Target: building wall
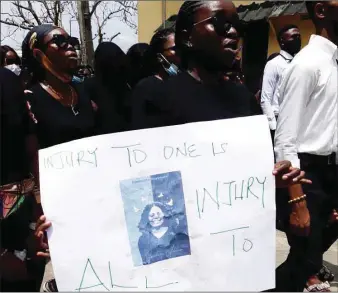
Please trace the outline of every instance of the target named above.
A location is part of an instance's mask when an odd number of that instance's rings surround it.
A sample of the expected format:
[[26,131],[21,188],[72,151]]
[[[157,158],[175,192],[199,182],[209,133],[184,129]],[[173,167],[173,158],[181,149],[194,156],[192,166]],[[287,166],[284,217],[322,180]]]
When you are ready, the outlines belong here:
[[162,1],[138,1],[138,42],[144,42],[149,43],[152,36],[157,27],[162,23]]
[[[139,42],[149,42],[156,29],[168,18],[172,15],[178,13],[179,9],[183,2],[184,1],[160,0],[155,0],[153,1],[138,1],[138,34]],[[314,32],[314,28],[310,20],[302,20],[298,14],[297,16],[287,16],[275,18],[270,20],[269,46],[268,47],[268,56],[275,52],[279,52],[280,49],[277,41],[276,34],[285,24],[296,24],[300,29],[302,37],[302,44],[303,46],[307,44],[310,36]],[[234,1],[236,6],[243,5],[248,5],[250,1]],[[264,1],[255,1],[257,3]]]

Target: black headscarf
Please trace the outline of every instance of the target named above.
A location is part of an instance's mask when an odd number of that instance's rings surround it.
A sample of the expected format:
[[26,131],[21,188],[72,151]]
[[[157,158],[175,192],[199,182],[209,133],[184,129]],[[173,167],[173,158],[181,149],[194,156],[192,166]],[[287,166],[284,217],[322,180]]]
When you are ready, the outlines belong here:
[[146,66],[148,65],[146,61],[147,57],[147,54],[150,46],[146,43],[137,43],[130,47],[127,53],[128,58],[131,66],[129,74],[129,82],[131,86],[132,87],[133,87],[142,79],[150,75],[149,73],[150,69]]
[[98,129],[96,130],[100,134],[118,132],[125,130],[127,126],[128,106],[127,100],[129,95],[129,90],[127,82],[128,63],[128,59],[126,55],[118,45],[110,42],[102,42],[96,49],[94,58],[95,64],[94,68],[95,76],[85,80],[85,87],[90,96],[91,100],[95,101],[98,107],[96,124]]
[[48,33],[57,28],[56,26],[49,24],[43,24],[38,26],[37,26],[30,30],[24,39],[22,45],[22,63],[23,69],[28,71],[29,73],[33,74],[33,82],[42,79],[44,75],[44,71],[39,63],[33,55],[33,49],[36,48],[40,49],[44,52],[44,38]]
[[110,42],[101,42],[98,46],[95,52],[94,61],[95,59],[95,66],[94,68],[95,74],[101,81],[104,84],[111,87],[118,87],[127,82],[127,73],[129,65],[127,56],[119,46],[114,43]]

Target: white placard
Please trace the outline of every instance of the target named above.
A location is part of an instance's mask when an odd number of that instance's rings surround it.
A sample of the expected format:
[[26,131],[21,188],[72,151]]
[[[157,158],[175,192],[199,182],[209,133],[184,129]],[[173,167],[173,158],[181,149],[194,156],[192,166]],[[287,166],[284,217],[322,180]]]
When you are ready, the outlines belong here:
[[275,281],[275,181],[272,175],[273,165],[273,152],[269,129],[265,115],[253,117],[214,121],[104,135],[79,140],[40,150],[39,155],[41,193],[44,213],[54,226],[48,232],[53,267],[59,291],[260,291],[273,288]]

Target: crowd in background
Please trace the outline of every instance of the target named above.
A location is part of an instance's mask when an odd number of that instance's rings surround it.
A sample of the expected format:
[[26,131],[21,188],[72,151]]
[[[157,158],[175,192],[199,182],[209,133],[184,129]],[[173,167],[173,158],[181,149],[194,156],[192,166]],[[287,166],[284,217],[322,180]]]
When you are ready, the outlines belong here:
[[[163,29],[155,33],[149,44],[139,43],[132,46],[126,54],[117,44],[103,41],[95,50],[94,67],[79,64],[80,57],[71,36],[62,28],[47,24],[33,27],[22,42],[22,58],[10,46],[1,46],[0,86],[1,108],[1,248],[0,270],[1,278],[1,291],[39,291],[49,250],[45,232],[52,224],[46,220],[41,207],[39,185],[38,158],[37,154],[39,149],[90,136],[148,128],[265,114],[268,120],[275,149],[276,163],[273,173],[276,177],[277,227],[286,233],[291,248],[288,258],[276,271],[276,291],[302,292],[305,287],[309,292],[328,292],[334,276],[323,264],[323,255],[338,238],[338,173],[336,153],[338,149],[337,132],[338,116],[337,77],[338,2],[307,1],[307,9],[317,31],[302,51],[300,30],[292,24],[283,27],[277,36],[282,51],[269,56],[262,77],[262,88],[256,93],[250,92],[246,86],[241,64],[239,42],[242,30],[236,9],[231,1],[185,1],[178,14],[175,28]],[[55,279],[42,284],[45,291],[58,291]]]

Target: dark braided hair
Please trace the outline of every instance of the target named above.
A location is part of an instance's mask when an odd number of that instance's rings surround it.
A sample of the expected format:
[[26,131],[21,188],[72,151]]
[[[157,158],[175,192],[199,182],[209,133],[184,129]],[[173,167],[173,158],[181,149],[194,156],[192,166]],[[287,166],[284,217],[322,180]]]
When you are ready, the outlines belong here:
[[157,74],[160,68],[160,66],[157,59],[157,54],[162,53],[163,53],[164,49],[164,46],[170,35],[175,34],[175,30],[172,28],[167,28],[158,31],[154,34],[150,42],[150,46],[147,51],[146,54],[146,62],[148,62],[149,66],[150,74]]
[[208,4],[208,1],[198,0],[200,1],[185,1],[180,8],[179,12],[177,16],[175,31],[175,45],[177,54],[181,57],[181,62],[182,67],[186,69],[187,65],[187,61],[189,48],[187,44],[183,41],[183,31],[190,33],[195,21],[194,20],[196,11],[201,7]]
[[172,28],[168,28],[157,31],[155,34],[154,34],[150,42],[150,46],[152,51],[156,53],[160,53],[163,52],[163,47],[165,43],[170,35],[175,34],[175,30]]

